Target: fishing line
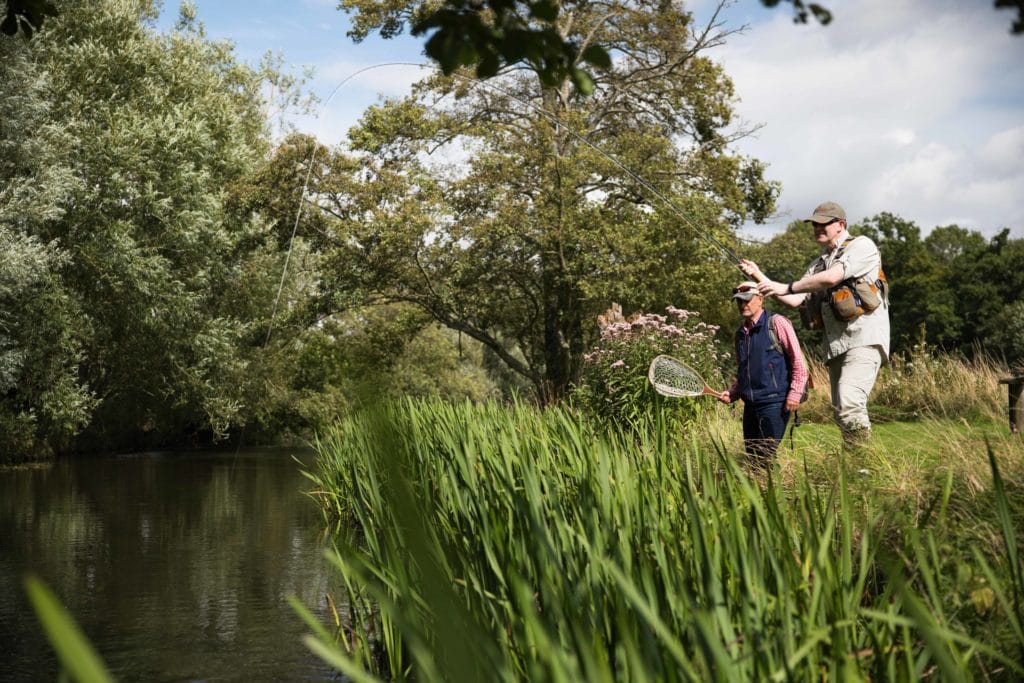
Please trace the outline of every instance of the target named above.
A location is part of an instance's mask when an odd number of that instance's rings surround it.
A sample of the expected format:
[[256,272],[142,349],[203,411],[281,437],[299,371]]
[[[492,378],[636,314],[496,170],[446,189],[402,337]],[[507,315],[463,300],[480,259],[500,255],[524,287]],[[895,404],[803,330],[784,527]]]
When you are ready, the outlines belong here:
[[[268,345],[271,335],[274,321],[282,293],[291,257],[294,240],[301,218],[304,202],[311,178],[317,151],[320,145],[314,140],[313,149],[309,159],[307,172],[300,196],[292,231],[289,240],[285,261],[283,265],[281,278],[271,313],[264,346]],[[322,113],[338,91],[349,81],[362,73],[379,67],[393,65],[390,63],[381,63],[362,68],[350,74],[338,83],[325,101],[320,111]],[[423,67],[427,65],[415,65]]]
[[[511,93],[489,81],[471,78],[454,72],[451,76],[470,84],[482,86],[516,101],[529,108],[597,153],[610,162],[647,190],[650,194],[659,199],[699,237],[709,242],[734,263],[738,265],[741,261],[734,251],[708,231],[701,228],[679,207],[659,190],[637,173],[575,131],[565,125],[553,114],[538,106]],[[311,178],[318,146],[314,141],[314,147],[309,160],[309,165],[299,201],[280,282],[271,313],[265,345],[269,342],[272,331],[273,323],[280,301],[291,256],[293,243],[301,218],[305,200]],[[407,66],[438,71],[437,67],[430,64],[411,62],[388,62],[371,65],[357,70],[340,81],[323,104],[322,112],[341,88],[356,76],[375,69],[396,66]]]

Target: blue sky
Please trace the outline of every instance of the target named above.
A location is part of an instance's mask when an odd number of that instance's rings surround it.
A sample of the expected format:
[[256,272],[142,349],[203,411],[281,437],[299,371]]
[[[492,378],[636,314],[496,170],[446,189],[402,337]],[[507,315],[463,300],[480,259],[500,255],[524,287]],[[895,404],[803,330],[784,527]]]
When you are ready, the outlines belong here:
[[[831,26],[793,24],[788,4],[766,11],[758,0],[737,0],[721,15],[728,29],[746,28],[710,53],[735,81],[737,113],[744,123],[761,126],[754,135],[737,142],[736,150],[769,163],[768,176],[783,183],[779,216],[764,226],[746,226],[745,234],[764,239],[828,198],[842,203],[852,222],[887,210],[915,222],[926,232],[935,226],[954,223],[989,235],[1007,226],[1015,237],[1024,237],[1024,37],[1008,34],[1014,12],[993,10],[991,0],[821,0],[835,15]],[[311,87],[322,99],[317,115],[295,119],[296,126],[330,143],[340,142],[363,110],[381,95],[401,95],[423,72],[415,67],[377,67],[338,85],[359,70],[386,62],[424,62],[420,41],[407,36],[387,42],[373,36],[359,45],[346,38],[347,18],[333,0],[193,0],[210,37],[232,39],[240,59],[255,63],[267,50],[280,53],[289,69],[316,68]],[[706,21],[716,4],[710,0],[689,3],[698,21]],[[160,26],[170,26],[177,14],[178,2],[166,0]]]

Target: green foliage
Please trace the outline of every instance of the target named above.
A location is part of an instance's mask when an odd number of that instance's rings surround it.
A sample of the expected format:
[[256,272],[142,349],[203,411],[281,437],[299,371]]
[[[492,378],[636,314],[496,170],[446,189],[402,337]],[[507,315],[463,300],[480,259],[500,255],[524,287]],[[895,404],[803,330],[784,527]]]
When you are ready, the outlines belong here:
[[[394,305],[362,309],[327,321],[315,336],[311,335],[304,351],[298,380],[311,388],[319,380],[323,386],[343,387],[350,405],[367,405],[385,399],[434,396],[457,400],[479,401],[494,396],[494,388],[482,370],[481,350],[478,344],[441,328],[422,311],[407,305]],[[317,425],[327,427],[327,422]]]
[[[74,437],[77,448],[124,448],[222,436],[245,421],[246,402],[261,398],[248,384],[249,372],[263,360],[257,344],[264,342],[284,255],[269,241],[269,223],[226,202],[227,190],[258,167],[268,150],[263,84],[272,82],[287,89],[293,85],[266,61],[258,72],[236,62],[229,43],[208,41],[186,7],[176,31],[160,36],[148,24],[157,17],[154,2],[63,2],[58,15],[29,43],[0,45],[13,54],[0,75],[19,96],[4,99],[0,141],[5,151],[0,198],[0,232],[9,242],[49,253],[20,289],[32,287],[37,296],[8,309],[11,353],[0,367],[10,371],[15,357],[23,364],[6,407],[9,421],[34,426],[33,449],[66,448]],[[283,303],[296,306],[304,295],[301,276],[285,290],[296,297]],[[25,341],[43,341],[34,360]],[[259,304],[245,297],[267,295]]]
[[46,0],[6,0],[6,10],[4,18],[0,24],[0,31],[9,36],[13,36],[20,31],[26,38],[31,38],[34,32],[42,27],[45,18],[57,16],[57,10],[53,3]]
[[717,327],[700,321],[699,313],[668,307],[666,316],[636,313],[626,321],[610,323],[603,328],[599,345],[586,355],[579,385],[572,394],[572,403],[599,423],[627,429],[633,425],[645,425],[660,413],[683,429],[699,416],[708,399],[689,400],[665,399],[652,390],[647,379],[648,366],[656,355],[667,354],[680,359],[698,371],[710,386],[722,386],[722,368],[730,354],[719,350],[716,338]]
[[69,143],[69,135],[53,118],[45,70],[33,61],[29,46],[19,41],[0,41],[0,90],[11,95],[0,99],[0,455],[0,460],[15,460],[46,455],[49,448],[62,446],[87,423],[97,400],[79,374],[87,323],[80,322],[78,305],[63,285],[60,274],[68,265],[68,254],[58,240],[42,235],[42,226],[62,218],[65,204],[80,185],[62,152]]
[[[832,16],[831,12],[824,6],[817,3],[811,2],[806,3],[801,0],[785,0],[793,5],[794,16],[792,20],[796,23],[807,23],[808,19],[811,15],[822,25],[827,25],[831,22]],[[762,4],[767,7],[774,8],[780,4],[780,0],[761,0]]]
[[[731,244],[735,225],[770,213],[778,187],[763,178],[764,166],[731,151],[732,86],[722,69],[704,54],[728,36],[713,25],[702,30],[682,6],[645,0],[599,7],[590,3],[562,4],[558,18],[569,38],[606,45],[623,56],[594,77],[594,93],[585,99],[567,88],[555,94],[531,68],[508,71],[483,86],[464,77],[427,79],[415,97],[370,109],[349,136],[360,157],[336,153],[323,160],[314,190],[323,215],[310,222],[310,229],[328,235],[326,291],[351,292],[370,301],[410,302],[429,312],[439,323],[475,339],[530,384],[541,400],[557,400],[578,378],[584,353],[596,335],[590,321],[613,300],[630,310],[648,309],[674,301],[696,309],[690,300],[701,295],[678,296],[714,270],[712,259],[722,257],[705,237]],[[347,5],[360,36],[376,28],[387,34],[407,19],[417,22],[427,8],[419,2],[359,3]],[[450,164],[450,155],[428,154],[438,149],[458,155],[460,163]]]
[[[1004,631],[998,640],[981,640],[967,631],[974,613],[946,606],[947,573],[992,566],[988,559],[944,557],[940,551],[952,490],[947,484],[923,517],[878,516],[873,492],[854,495],[842,470],[820,489],[805,479],[790,490],[755,484],[727,457],[682,442],[662,423],[626,436],[595,431],[563,411],[407,402],[348,420],[321,443],[318,470],[310,474],[330,519],[358,527],[329,556],[344,579],[348,607],[337,632],[308,641],[326,659],[369,677],[427,680],[729,680],[919,680],[927,670],[947,680],[965,679],[1000,668],[1012,677],[1021,675],[1020,632]],[[987,625],[1020,617],[1013,598],[1019,570],[986,573],[999,597],[983,609]],[[1013,522],[1003,524],[1009,559],[1019,568]],[[1006,506],[1007,492],[997,485],[993,495]]]
[[1024,299],[1006,305],[1000,314],[1001,324],[991,331],[986,346],[990,349],[1003,355],[1019,372],[1024,370]]
[[437,62],[444,74],[449,75],[461,67],[474,66],[477,78],[493,78],[501,69],[523,61],[528,62],[545,87],[558,87],[568,78],[583,95],[593,93],[594,83],[589,73],[577,65],[582,61],[606,70],[611,66],[610,56],[602,46],[591,44],[581,50],[578,42],[565,40],[558,28],[561,5],[551,0],[487,0],[487,12],[482,12],[479,4],[468,0],[450,0],[413,26],[412,35],[431,34],[425,45],[425,53]]
[[1011,239],[1005,229],[986,242],[980,234],[953,226],[936,228],[922,240],[914,224],[886,213],[865,222],[864,231],[878,240],[886,270],[893,282],[892,311],[893,335],[897,348],[907,349],[924,331],[927,344],[973,356],[979,346],[991,354],[1004,357],[1011,363],[1018,361],[1019,345],[1005,333],[1008,324],[1012,324],[1014,307],[1024,299],[1024,239]]
[[287,329],[272,347],[276,350],[251,367],[252,374],[245,383],[260,396],[246,397],[246,404],[257,407],[247,414],[246,441],[295,437],[304,438],[327,429],[361,407],[404,396],[476,402],[501,397],[502,390],[489,376],[481,345],[440,326],[427,315],[409,305],[369,306],[324,319],[308,329]]

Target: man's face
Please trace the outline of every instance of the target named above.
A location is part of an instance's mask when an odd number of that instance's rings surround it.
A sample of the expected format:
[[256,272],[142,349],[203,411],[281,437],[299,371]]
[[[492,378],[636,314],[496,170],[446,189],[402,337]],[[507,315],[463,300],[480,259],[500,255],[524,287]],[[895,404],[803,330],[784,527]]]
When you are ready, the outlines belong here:
[[841,219],[835,219],[827,223],[811,222],[816,242],[823,247],[834,246],[836,240],[846,227],[846,222]]
[[752,321],[756,319],[763,309],[763,299],[761,295],[756,295],[746,301],[742,299],[736,299],[737,304],[740,314],[745,320]]

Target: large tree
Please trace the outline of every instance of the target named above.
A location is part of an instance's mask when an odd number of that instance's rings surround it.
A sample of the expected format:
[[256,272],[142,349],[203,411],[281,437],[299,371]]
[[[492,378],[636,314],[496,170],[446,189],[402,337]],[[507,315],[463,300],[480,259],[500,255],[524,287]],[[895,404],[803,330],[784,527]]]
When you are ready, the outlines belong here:
[[29,47],[24,41],[0,41],[0,118],[0,461],[21,457],[39,450],[41,442],[63,445],[87,422],[95,403],[88,386],[80,378],[79,369],[84,335],[76,322],[79,312],[74,298],[62,286],[60,275],[68,256],[56,240],[45,238],[45,226],[63,218],[68,201],[81,186],[61,152],[68,145],[69,135],[53,117],[46,73],[33,62]]
[[[549,399],[561,395],[576,377],[592,319],[615,299],[628,308],[699,300],[700,282],[734,276],[711,239],[730,243],[734,227],[746,219],[762,219],[772,211],[777,188],[763,179],[763,164],[734,155],[729,144],[744,132],[732,126],[732,82],[705,53],[728,37],[716,21],[700,27],[678,1],[608,2],[562,3],[559,30],[581,45],[604,44],[614,59],[611,68],[595,76],[593,95],[581,98],[566,79],[554,86],[531,64],[507,68],[483,86],[464,77],[427,79],[410,99],[389,102],[368,111],[350,137],[356,155],[325,155],[315,169],[317,206],[330,218],[316,229],[329,232],[336,265],[325,284],[335,291],[360,292],[369,300],[415,303],[446,325],[482,342]],[[366,32],[420,11],[419,3],[379,3],[353,1],[354,24]],[[672,201],[672,208],[651,189]]]
[[[42,262],[53,276],[32,286],[52,283],[48,336],[62,340],[76,388],[88,401],[86,436],[97,447],[112,448],[166,442],[189,432],[204,438],[243,421],[252,349],[266,335],[260,319],[269,312],[282,258],[265,220],[227,205],[228,188],[261,163],[270,149],[262,90],[267,75],[237,62],[228,43],[208,41],[186,6],[178,29],[165,35],[155,32],[156,3],[148,1],[68,1],[32,40],[24,44],[27,73],[40,75],[38,88],[22,78],[18,96],[6,99],[1,144],[13,150],[36,146],[14,158],[23,168],[9,171],[0,190],[0,229],[16,234],[23,245],[48,248],[54,255]],[[8,390],[22,402],[47,375],[25,371]],[[27,317],[17,334],[40,333]],[[254,306],[249,295],[262,297]]]

